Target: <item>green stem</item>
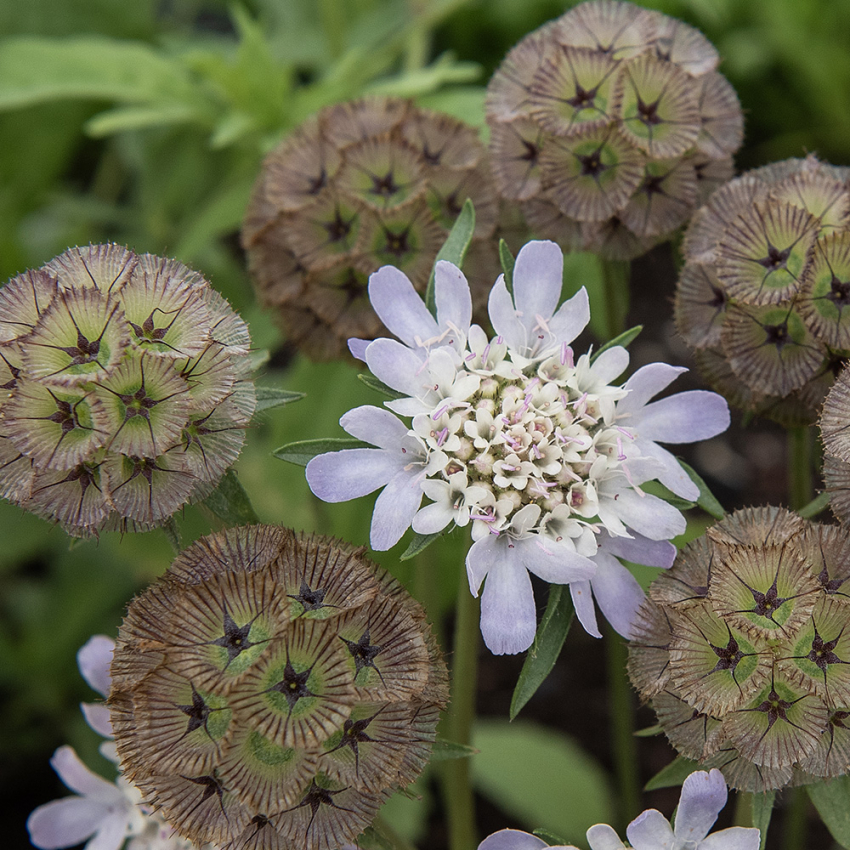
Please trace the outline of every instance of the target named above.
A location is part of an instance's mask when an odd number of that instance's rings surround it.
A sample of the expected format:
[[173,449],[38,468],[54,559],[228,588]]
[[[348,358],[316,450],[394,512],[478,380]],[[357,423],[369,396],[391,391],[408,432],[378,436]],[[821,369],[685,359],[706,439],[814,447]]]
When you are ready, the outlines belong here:
[[[408,37],[404,60],[404,70],[408,72],[416,71],[425,67],[430,50],[431,34],[429,29],[424,20],[420,20]],[[415,19],[422,18],[426,5],[419,0],[409,0],[410,15]]]
[[790,789],[790,799],[786,811],[782,830],[783,840],[782,846],[783,850],[802,850],[806,845],[806,829],[808,797],[803,787]]
[[812,430],[804,425],[788,430],[788,479],[789,501],[792,510],[798,510],[811,502],[814,496],[812,473]]
[[751,827],[753,823],[753,797],[752,793],[740,791],[736,793],[736,800],[734,816],[734,825],[744,827]]
[[[444,720],[444,737],[453,742],[467,745],[471,744],[475,707],[479,637],[478,600],[470,595],[465,572],[461,577],[456,614],[450,709]],[[441,781],[448,823],[450,850],[473,850],[477,846],[474,801],[470,777],[470,758],[448,760],[439,764]]]
[[629,261],[602,260],[603,283],[604,289],[605,329],[605,341],[613,339],[626,330],[626,320],[629,308],[629,287],[631,267]]
[[344,5],[344,0],[320,0],[319,7],[322,23],[330,54],[333,59],[338,59],[343,53],[345,42],[346,20]]
[[627,649],[623,639],[609,628],[606,631],[606,652],[609,695],[611,710],[611,736],[617,781],[618,821],[621,830],[625,830],[625,825],[640,812],[640,787],[636,746],[634,734],[634,706],[632,692],[626,676]]
[[377,833],[386,840],[387,843],[395,850],[417,850],[414,846],[408,842],[394,829],[390,825],[383,817],[379,816],[373,821],[372,826]]

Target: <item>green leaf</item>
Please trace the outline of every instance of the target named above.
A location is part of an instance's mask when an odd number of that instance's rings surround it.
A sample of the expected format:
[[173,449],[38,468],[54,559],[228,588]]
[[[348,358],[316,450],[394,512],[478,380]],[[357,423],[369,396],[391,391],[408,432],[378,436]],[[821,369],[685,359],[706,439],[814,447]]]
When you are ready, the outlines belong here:
[[184,104],[156,104],[149,106],[136,106],[120,107],[102,112],[88,120],[83,127],[91,137],[99,138],[123,131],[143,129],[150,127],[159,127],[192,122],[195,118],[195,111],[191,106]]
[[556,835],[562,835],[567,843],[583,843],[586,830],[595,823],[611,822],[613,793],[609,787],[605,770],[571,737],[555,729],[521,720],[510,722],[501,719],[476,722],[471,743],[481,751],[469,761],[475,787],[507,814],[518,820],[526,828],[541,828]]
[[219,485],[201,504],[228,525],[254,524],[260,522],[248,497],[238,478],[236,472],[231,468],[224,475]]
[[806,786],[807,792],[832,836],[843,848],[850,848],[850,776],[846,775],[830,780],[823,781]]
[[426,292],[426,304],[431,312],[436,316],[436,309],[434,285],[436,263],[444,259],[460,268],[462,264],[473,235],[475,227],[475,211],[471,200],[467,198],[445,242],[438,253],[431,274]]
[[830,500],[830,493],[824,491],[797,512],[803,519],[812,519],[823,511],[828,507]]
[[405,552],[401,555],[399,560],[403,561],[408,560],[414,557],[426,548],[438,538],[442,536],[442,532],[430,534],[420,534],[414,531],[414,536]]
[[478,80],[483,70],[479,64],[472,62],[457,61],[451,51],[444,53],[429,66],[405,72],[395,77],[384,78],[367,86],[364,93],[403,97],[414,97],[434,92],[446,85],[468,83]]
[[282,460],[301,466],[306,466],[311,459],[318,455],[342,450],[360,448],[375,448],[368,444],[353,438],[326,438],[300,441],[287,444],[275,450],[272,455]]
[[275,387],[265,386],[255,386],[256,400],[256,404],[255,415],[263,412],[304,398],[306,394],[301,392],[297,392],[285,390]]
[[776,796],[776,789],[761,793],[754,793],[751,795],[752,805],[752,826],[760,830],[760,850],[764,850],[769,826]]
[[504,273],[506,286],[509,292],[512,292],[513,274],[515,263],[515,259],[509,247],[504,239],[500,239],[499,244],[499,255],[502,268]]
[[534,829],[533,834],[545,841],[548,845],[562,847],[566,845],[566,841],[561,837],[549,831],[542,829]]
[[651,778],[644,787],[644,791],[649,791],[681,785],[688,776],[695,771],[700,769],[699,763],[679,755],[676,759]]
[[549,596],[545,613],[527,655],[512,697],[509,716],[513,721],[550,673],[560,653],[574,617],[574,610],[569,592],[568,586],[552,584],[549,588]]
[[690,501],[679,497],[658,481],[652,480],[640,485],[640,487],[644,492],[662,499],[669,504],[681,511],[689,510],[695,507],[696,503]]
[[711,492],[704,480],[701,477],[692,467],[683,461],[679,460],[681,466],[699,489],[699,496],[696,504],[704,510],[708,514],[717,519],[722,519],[727,514],[721,504]]
[[432,749],[431,761],[441,761],[467,758],[480,752],[475,748],[467,745],[463,745],[440,738],[437,738]]
[[406,397],[405,395],[391,388],[372,375],[367,373],[361,373],[356,377],[372,389],[392,399],[397,399]]
[[663,729],[659,723],[655,725],[638,730],[633,733],[635,737],[653,737],[662,733]]
[[627,348],[643,330],[643,325],[637,325],[625,331],[613,339],[602,345],[591,357],[591,363],[595,362],[598,357],[605,351],[616,346]]

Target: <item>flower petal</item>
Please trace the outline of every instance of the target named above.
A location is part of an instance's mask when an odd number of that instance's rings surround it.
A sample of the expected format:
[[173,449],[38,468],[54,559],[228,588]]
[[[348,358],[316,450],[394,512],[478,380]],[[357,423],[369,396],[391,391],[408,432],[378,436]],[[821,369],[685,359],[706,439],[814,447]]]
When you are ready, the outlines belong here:
[[681,842],[690,842],[699,843],[707,835],[727,801],[728,793],[725,780],[719,770],[714,769],[710,772],[697,771],[690,774],[684,781],[675,820],[675,837]]
[[512,298],[506,287],[503,274],[496,281],[491,291],[488,302],[488,311],[491,322],[495,331],[511,349],[521,353],[527,346],[526,328],[517,315]]
[[645,811],[630,823],[627,828],[627,837],[634,850],[673,850],[676,845],[673,831],[668,821],[658,810],[650,809]]
[[541,850],[547,846],[546,842],[536,836],[522,831],[510,829],[503,829],[485,838],[478,846],[478,850]]
[[598,543],[600,547],[613,555],[635,563],[657,567],[667,568],[671,567],[676,558],[677,552],[676,546],[666,540],[662,541],[651,540],[637,533],[631,538],[613,537],[603,532]]
[[111,684],[110,666],[115,645],[115,641],[104,635],[95,635],[77,652],[77,660],[80,671],[83,677],[90,686],[104,697],[109,695]]
[[499,538],[495,535],[490,534],[473,543],[467,553],[466,562],[467,575],[471,594],[477,598],[481,586],[492,565],[492,560],[496,555]]
[[537,323],[537,316],[549,321],[553,315],[559,301],[563,285],[563,253],[558,245],[550,241],[531,241],[521,248],[517,257],[513,272],[513,290],[516,309],[522,323],[530,333],[532,329]]
[[85,703],[81,703],[81,709],[88,724],[94,731],[103,736],[109,738],[113,738],[113,733],[111,723],[111,717],[109,709],[105,704]]
[[[542,579],[551,583],[562,584],[590,579],[594,576],[596,569],[595,562],[591,559],[578,554],[566,546],[554,544],[551,549],[543,545],[538,536],[530,537],[515,541],[515,550],[522,564],[530,571]],[[527,507],[537,507],[531,504]]]
[[500,557],[493,562],[487,575],[481,602],[481,629],[485,644],[494,655],[519,653],[529,648],[536,633],[536,613],[532,585],[528,572],[514,556],[515,550],[509,549],[504,544],[499,546]]
[[467,337],[472,318],[472,302],[470,289],[466,278],[460,269],[452,263],[441,260],[436,263],[435,272],[435,299],[437,311],[437,321],[441,334],[445,329],[455,326]]
[[646,457],[654,459],[659,466],[654,476],[661,483],[676,495],[694,502],[699,498],[699,489],[682,467],[674,455],[662,447],[651,441],[640,438],[635,441],[634,446]]
[[603,637],[598,627],[590,581],[577,581],[569,584],[570,591],[577,618],[587,633],[597,638]]
[[437,502],[427,505],[418,512],[412,522],[413,530],[420,534],[433,534],[441,531],[453,520],[453,514],[452,509],[443,502]]
[[583,286],[573,297],[564,302],[555,314],[549,321],[548,326],[550,331],[554,338],[551,349],[557,348],[563,343],[570,343],[578,336],[588,323],[590,318],[589,300],[586,290]]
[[686,528],[686,522],[679,510],[657,497],[647,494],[641,495],[631,489],[625,489],[619,493],[616,503],[616,512],[620,519],[630,528],[653,540],[668,540],[683,533]]
[[645,597],[643,590],[629,570],[614,557],[602,551],[598,551],[594,559],[597,565],[597,571],[591,582],[593,593],[602,612],[611,625],[619,634],[628,639],[633,639],[632,625],[635,621],[637,612]]
[[606,824],[596,824],[588,829],[586,834],[587,840],[592,850],[625,850],[625,846],[613,828]]
[[394,415],[385,409],[369,405],[365,405],[350,410],[341,417],[340,424],[349,435],[383,449],[398,449],[401,442],[408,432],[408,427]]
[[617,403],[617,417],[635,413],[644,407],[649,400],[669,385],[677,377],[688,370],[683,367],[674,367],[664,363],[652,363],[638,369],[628,380],[623,387],[630,393]]
[[384,551],[395,545],[410,526],[416,513],[419,509],[423,495],[420,483],[420,474],[416,471],[410,472],[402,470],[391,479],[376,500],[371,527],[370,540],[373,550]]
[[128,813],[119,811],[110,814],[102,823],[96,835],[89,841],[84,850],[118,850],[122,845],[127,834],[128,820]]
[[39,807],[32,812],[27,821],[27,826],[32,844],[43,850],[55,850],[59,848],[71,847],[85,840],[97,831],[109,811],[108,807],[102,803],[81,797],[67,797],[63,799],[52,801]]
[[387,328],[406,345],[415,348],[418,344],[438,335],[437,323],[405,274],[393,266],[384,266],[370,276],[368,286],[369,298],[375,312]]
[[366,359],[366,349],[373,340],[367,340],[356,338],[350,338],[348,341],[348,348],[352,355],[357,359],[365,363]]
[[590,370],[596,384],[610,384],[623,373],[629,364],[630,357],[627,349],[621,346],[614,346],[600,353]]
[[709,835],[699,844],[697,850],[759,850],[760,844],[760,830],[755,828],[731,827]]
[[707,439],[725,431],[731,422],[728,404],[722,396],[712,392],[696,390],[676,394],[647,405],[629,424],[637,429],[640,438],[666,443],[688,443]]
[[345,501],[363,496],[385,485],[399,471],[400,463],[394,456],[384,449],[348,449],[316,456],[307,464],[306,471],[307,481],[313,493],[324,501],[333,503]]
[[424,358],[396,340],[385,338],[379,338],[370,344],[366,350],[366,361],[371,372],[388,386],[409,396],[416,397],[423,395],[428,388],[426,384],[429,374],[427,369],[422,369]]
[[86,796],[95,800],[111,802],[122,797],[120,790],[112,783],[104,779],[93,772],[81,761],[72,747],[68,746],[62,746],[55,751],[50,761],[51,765],[67,787],[78,794]]

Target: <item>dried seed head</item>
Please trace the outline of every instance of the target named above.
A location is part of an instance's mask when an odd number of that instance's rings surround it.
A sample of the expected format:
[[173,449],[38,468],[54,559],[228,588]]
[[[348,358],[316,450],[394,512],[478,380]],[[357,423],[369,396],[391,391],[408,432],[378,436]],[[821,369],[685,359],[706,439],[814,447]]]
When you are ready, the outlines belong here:
[[[473,243],[492,240],[499,214],[498,200],[490,181],[486,152],[474,129],[451,117],[416,107],[408,100],[374,97],[328,107],[309,119],[268,156],[256,184],[243,226],[242,242],[248,253],[249,268],[262,305],[274,310],[285,336],[315,360],[348,358],[347,340],[351,337],[375,338],[383,329],[367,298],[368,275],[387,263],[402,269],[419,291],[424,291],[437,253],[468,197],[476,207],[476,227]],[[476,308],[483,309],[492,280],[473,270]]]
[[248,353],[250,342],[246,325],[200,275],[173,260],[136,254],[118,245],[96,245],[70,249],[39,270],[19,275],[0,290],[4,320],[0,324],[0,382],[6,392],[0,402],[0,494],[23,507],[60,524],[73,536],[92,535],[108,527],[145,529],[162,523],[185,503],[207,496],[239,452],[255,403]]
[[[850,352],[850,290],[850,196],[845,169],[835,168],[811,156],[758,168],[719,188],[694,216],[682,242],[686,261],[681,273],[676,296],[676,325],[685,342],[698,350],[713,350],[713,356],[697,356],[705,379],[737,405],[790,425],[813,423],[837,366]],[[731,386],[725,372],[734,372],[736,388]],[[726,361],[729,369],[721,368],[718,357]]]
[[650,700],[671,743],[683,754],[707,766],[720,768],[731,786],[752,792],[781,787],[792,781],[803,783],[846,773],[848,766],[850,699],[850,602],[843,588],[850,575],[850,541],[842,528],[811,523],[780,508],[744,509],[729,516],[683,550],[672,567],[655,581],[641,610],[636,637],[630,648],[629,673],[642,698]]
[[395,580],[356,550],[329,538],[303,536],[279,527],[250,525],[203,538],[181,554],[168,572],[129,606],[114,655],[109,703],[123,771],[180,834],[196,843],[213,842],[229,848],[294,846],[326,850],[352,843],[393,791],[414,780],[428,759],[439,714],[447,699],[447,673],[422,610]]
[[616,0],[587,0],[528,36],[510,51],[488,86],[486,113],[491,132],[490,148],[497,189],[504,199],[523,201],[529,225],[538,235],[556,239],[567,249],[595,250],[610,258],[627,259],[643,253],[679,228],[712,189],[732,176],[731,157],[742,142],[742,114],[735,92],[717,71],[718,53],[698,31],[660,13]]

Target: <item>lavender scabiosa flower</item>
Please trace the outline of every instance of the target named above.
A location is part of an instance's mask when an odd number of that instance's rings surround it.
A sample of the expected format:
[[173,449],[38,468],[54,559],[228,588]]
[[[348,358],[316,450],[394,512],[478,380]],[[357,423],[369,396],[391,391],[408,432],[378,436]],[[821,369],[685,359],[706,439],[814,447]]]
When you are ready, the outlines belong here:
[[[597,824],[588,829],[586,837],[591,850],[719,850],[758,850],[760,843],[760,830],[753,828],[733,827],[708,834],[726,803],[728,794],[726,784],[720,771],[713,769],[709,772],[697,771],[685,778],[673,826],[657,809],[646,810],[627,826],[628,845],[624,844],[613,828],[606,824]],[[542,850],[548,846],[543,840],[534,835],[516,830],[505,829],[491,835],[479,844],[479,850]],[[578,850],[570,845],[552,848],[554,850]]]
[[634,258],[673,233],[714,188],[732,176],[732,156],[742,142],[742,114],[735,91],[717,70],[718,52],[698,30],[665,15],[620,0],[588,0],[525,37],[508,54],[489,83],[486,107],[494,178],[500,195],[521,207],[532,230],[571,249],[593,250],[615,259]]
[[250,339],[246,325],[200,275],[176,261],[134,253],[116,244],[70,249],[40,269],[21,274],[0,289],[0,381],[5,392],[0,400],[0,496],[62,526],[71,536],[88,536],[110,528],[145,530],[162,524],[184,504],[207,497],[239,454],[255,403],[249,355]]
[[374,375],[402,396],[386,404],[399,417],[413,417],[409,424],[376,407],[357,408],[340,421],[348,432],[376,447],[321,454],[310,461],[305,474],[313,492],[326,501],[343,501],[384,487],[373,514],[371,542],[379,550],[393,546],[409,526],[422,535],[435,534],[453,526],[470,527],[473,542],[465,560],[471,593],[478,596],[483,584],[481,626],[487,646],[495,653],[516,653],[528,648],[537,629],[530,573],[555,584],[570,584],[581,623],[598,636],[592,597],[625,637],[644,594],[618,558],[669,567],[676,551],[668,541],[685,530],[685,520],[676,508],[640,488],[643,483],[656,479],[684,498],[696,498],[697,489],[671,454],[657,443],[682,443],[714,436],[729,425],[726,401],[712,393],[693,391],[651,402],[681,371],[660,363],[641,368],[623,386],[614,383],[628,365],[628,351],[616,345],[594,357],[574,354],[571,344],[589,320],[588,298],[584,289],[559,306],[564,256],[553,242],[531,242],[522,248],[515,263],[512,292],[500,276],[489,296],[489,315],[496,333],[491,339],[478,325],[470,325],[469,289],[461,270],[443,261],[436,267],[436,319],[431,316],[396,269],[384,267],[372,276],[369,291],[377,312],[400,337],[354,344]]

